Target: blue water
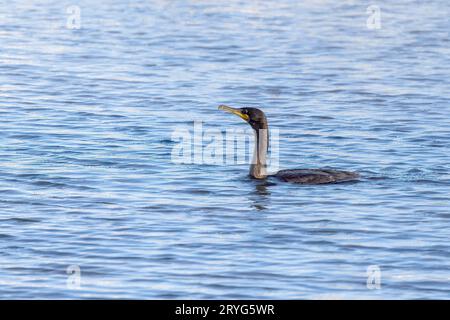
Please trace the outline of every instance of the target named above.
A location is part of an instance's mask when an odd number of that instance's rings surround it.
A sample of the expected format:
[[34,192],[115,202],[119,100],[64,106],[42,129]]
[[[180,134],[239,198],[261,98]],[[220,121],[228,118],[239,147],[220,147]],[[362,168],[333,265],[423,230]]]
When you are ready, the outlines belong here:
[[[0,298],[171,298],[207,298],[368,299],[450,298],[450,122],[450,18],[449,1],[265,1],[141,1],[79,1],[0,1]],[[331,167],[361,172],[361,183],[307,186],[282,183],[268,184],[247,178],[247,165],[174,164],[171,160],[173,130],[192,127],[193,121],[203,121],[203,127],[221,129],[246,127],[242,120],[217,110],[220,103],[262,107],[272,128],[280,129],[280,169]],[[67,6],[78,5],[81,11],[81,29],[67,29]],[[370,3],[381,8],[381,29],[369,29],[366,24]],[[69,286],[67,269],[72,264],[81,269],[80,288]],[[367,286],[367,267],[379,267],[380,289]]]

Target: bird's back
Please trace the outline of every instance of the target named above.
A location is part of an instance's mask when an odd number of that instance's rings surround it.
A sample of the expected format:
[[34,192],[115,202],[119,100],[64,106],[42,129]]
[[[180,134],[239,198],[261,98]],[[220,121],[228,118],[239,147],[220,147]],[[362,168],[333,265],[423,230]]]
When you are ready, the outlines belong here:
[[277,173],[274,176],[283,181],[302,184],[317,184],[336,183],[340,182],[353,181],[358,179],[359,175],[353,172],[333,170],[329,169],[292,169],[290,170],[282,170]]

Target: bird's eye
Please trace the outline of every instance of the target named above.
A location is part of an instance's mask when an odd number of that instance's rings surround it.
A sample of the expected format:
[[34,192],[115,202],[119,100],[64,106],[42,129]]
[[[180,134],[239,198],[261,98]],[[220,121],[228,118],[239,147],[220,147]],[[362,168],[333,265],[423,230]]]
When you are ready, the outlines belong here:
[[246,109],[242,109],[242,113],[244,114],[248,114],[248,110]]

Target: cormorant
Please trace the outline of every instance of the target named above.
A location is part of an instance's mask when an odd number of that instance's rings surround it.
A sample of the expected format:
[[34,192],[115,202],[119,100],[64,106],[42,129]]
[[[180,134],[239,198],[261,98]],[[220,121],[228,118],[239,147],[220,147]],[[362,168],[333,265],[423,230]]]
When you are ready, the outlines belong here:
[[268,123],[264,112],[257,108],[243,107],[245,108],[234,108],[224,105],[220,105],[219,109],[229,112],[238,116],[250,124],[255,133],[255,140],[253,158],[250,168],[250,176],[257,179],[264,179],[269,176],[272,176],[282,181],[303,184],[322,184],[343,182],[357,180],[359,175],[354,172],[332,170],[330,169],[298,169],[282,170],[273,175],[268,175],[266,169],[266,158],[269,145],[269,140]]

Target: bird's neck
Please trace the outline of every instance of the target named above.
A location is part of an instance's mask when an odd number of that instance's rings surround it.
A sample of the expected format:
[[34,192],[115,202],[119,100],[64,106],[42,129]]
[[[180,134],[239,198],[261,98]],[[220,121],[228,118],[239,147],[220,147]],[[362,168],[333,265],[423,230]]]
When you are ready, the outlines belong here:
[[253,158],[250,167],[250,176],[257,179],[263,179],[267,177],[267,168],[266,161],[267,153],[269,142],[269,134],[267,125],[263,128],[256,130],[254,130],[255,134],[254,150],[253,154]]

